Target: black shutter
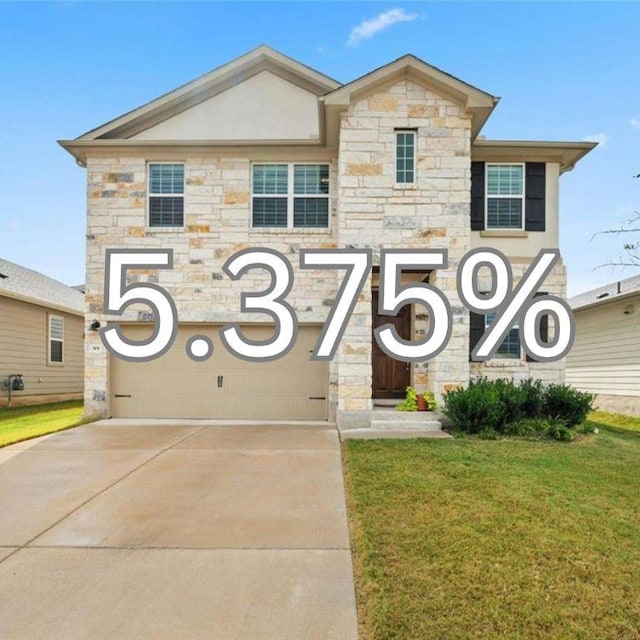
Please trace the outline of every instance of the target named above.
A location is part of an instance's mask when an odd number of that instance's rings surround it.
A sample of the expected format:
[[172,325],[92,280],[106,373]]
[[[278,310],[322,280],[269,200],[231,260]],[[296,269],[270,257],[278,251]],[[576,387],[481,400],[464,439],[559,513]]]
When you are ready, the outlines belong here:
[[471,162],[471,204],[470,215],[471,231],[477,231],[484,230],[485,226],[485,162]]
[[485,330],[485,315],[470,312],[470,329],[469,352],[469,359],[471,362],[471,353],[481,338]]
[[[540,321],[540,337],[543,342],[548,342],[549,316],[546,314],[541,316]],[[526,362],[537,362],[536,358],[533,358],[526,354]],[[534,297],[542,296],[547,294],[547,292],[537,292]]]
[[546,167],[545,163],[538,163],[526,162],[525,181],[525,229],[529,231],[545,231],[545,209],[546,187]]

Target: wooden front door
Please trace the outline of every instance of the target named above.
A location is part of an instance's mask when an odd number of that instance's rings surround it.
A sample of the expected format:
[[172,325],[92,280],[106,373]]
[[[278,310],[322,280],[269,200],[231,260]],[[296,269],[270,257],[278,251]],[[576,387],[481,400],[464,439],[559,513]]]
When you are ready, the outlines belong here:
[[[410,369],[409,364],[393,359],[381,350],[372,332],[372,399],[382,399],[405,398],[406,387],[410,385]],[[411,307],[407,305],[401,309],[397,317],[378,315],[378,290],[373,290],[372,295],[372,326],[374,330],[378,327],[388,323],[394,325],[399,337],[407,340],[411,339]]]

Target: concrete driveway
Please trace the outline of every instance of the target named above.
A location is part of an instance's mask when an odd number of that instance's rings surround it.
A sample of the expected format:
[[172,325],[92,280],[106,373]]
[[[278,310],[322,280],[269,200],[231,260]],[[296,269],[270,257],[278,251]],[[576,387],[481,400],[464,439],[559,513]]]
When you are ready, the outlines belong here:
[[58,639],[153,640],[356,640],[357,632],[355,602],[338,435],[335,429],[325,425],[262,425],[204,426],[200,423],[148,423],[115,420],[99,422],[0,450],[0,637],[4,640]]

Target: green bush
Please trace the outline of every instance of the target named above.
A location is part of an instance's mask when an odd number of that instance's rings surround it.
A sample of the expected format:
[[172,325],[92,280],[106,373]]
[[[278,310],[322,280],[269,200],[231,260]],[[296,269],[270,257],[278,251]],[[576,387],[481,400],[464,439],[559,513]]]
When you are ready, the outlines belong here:
[[545,385],[539,380],[528,379],[517,383],[508,379],[491,380],[481,377],[471,381],[468,387],[447,392],[444,397],[444,412],[451,420],[457,430],[473,434],[487,434],[492,433],[529,437],[544,437],[557,440],[569,440],[573,438],[572,428],[582,423],[591,409],[594,398],[591,394],[580,392],[566,385],[553,384]]
[[413,387],[409,386],[410,387],[406,387],[406,394],[405,399],[396,406],[396,411],[402,411],[413,412],[417,411],[417,392]]
[[595,395],[578,391],[567,385],[551,384],[545,388],[543,413],[550,417],[554,417],[562,421],[565,426],[570,428],[582,424],[585,420],[587,415],[592,408],[593,403],[595,399]]

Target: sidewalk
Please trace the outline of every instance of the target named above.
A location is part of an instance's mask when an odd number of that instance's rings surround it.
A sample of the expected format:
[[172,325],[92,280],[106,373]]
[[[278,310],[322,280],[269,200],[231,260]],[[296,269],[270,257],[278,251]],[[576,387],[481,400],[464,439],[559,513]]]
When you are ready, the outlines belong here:
[[204,426],[196,422],[135,425],[119,421],[104,421],[0,450],[0,637],[4,640],[58,639],[63,640],[183,640],[357,640],[356,611],[338,436],[329,426]]

